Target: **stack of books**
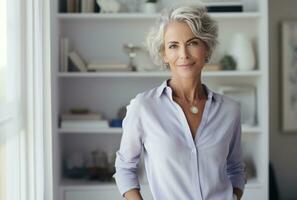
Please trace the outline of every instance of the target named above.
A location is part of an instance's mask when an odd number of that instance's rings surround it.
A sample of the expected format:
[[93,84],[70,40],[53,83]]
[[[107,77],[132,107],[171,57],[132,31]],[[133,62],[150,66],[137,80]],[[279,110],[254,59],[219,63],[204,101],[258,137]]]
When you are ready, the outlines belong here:
[[208,12],[243,12],[243,4],[241,1],[235,0],[207,0],[209,1],[204,1],[205,6],[206,5]]
[[109,125],[108,120],[106,120],[102,119],[102,116],[98,113],[75,114],[69,113],[65,113],[67,114],[62,114],[61,119],[61,128],[66,129],[96,129],[109,128]]
[[60,7],[62,12],[71,13],[90,13],[99,12],[99,9],[97,4],[95,0],[66,0],[65,2],[61,2]]
[[130,71],[132,70],[127,64],[115,63],[105,63],[107,64],[101,63],[96,63],[92,62],[94,63],[89,63],[87,66],[87,70],[90,71],[100,72],[101,71],[118,72],[126,71]]

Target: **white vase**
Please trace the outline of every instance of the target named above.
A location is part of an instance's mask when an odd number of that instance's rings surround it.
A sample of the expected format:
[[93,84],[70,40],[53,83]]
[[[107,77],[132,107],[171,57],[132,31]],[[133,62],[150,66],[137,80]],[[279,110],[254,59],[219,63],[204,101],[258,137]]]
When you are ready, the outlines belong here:
[[257,10],[257,1],[247,0],[241,0],[243,7],[243,11],[246,12],[256,12]]
[[236,62],[236,69],[242,71],[252,70],[255,69],[255,57],[252,45],[250,40],[245,34],[237,33],[239,34],[235,34],[232,38],[230,48],[228,54],[232,56]]
[[149,3],[145,3],[142,8],[143,12],[146,13],[156,13],[157,12],[157,8],[156,3],[152,3],[148,2]]

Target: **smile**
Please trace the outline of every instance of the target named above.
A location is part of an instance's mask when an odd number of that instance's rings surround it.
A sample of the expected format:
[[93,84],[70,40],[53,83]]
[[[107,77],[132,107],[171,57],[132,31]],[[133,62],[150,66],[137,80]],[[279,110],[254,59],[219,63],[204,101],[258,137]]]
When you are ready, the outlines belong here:
[[176,66],[181,67],[190,67],[194,65],[196,63],[186,63],[184,64],[179,64]]

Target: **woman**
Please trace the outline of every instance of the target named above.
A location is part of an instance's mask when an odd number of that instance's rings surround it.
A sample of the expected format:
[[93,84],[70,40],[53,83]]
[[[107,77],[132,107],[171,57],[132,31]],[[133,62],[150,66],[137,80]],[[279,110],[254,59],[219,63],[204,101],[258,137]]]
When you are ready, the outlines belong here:
[[217,43],[217,25],[206,12],[206,8],[200,5],[192,5],[174,8],[163,11],[160,20],[150,32],[147,39],[147,46],[156,63],[161,63],[170,68],[171,78],[158,87],[137,95],[127,107],[127,114],[123,122],[123,133],[120,148],[117,154],[115,179],[121,194],[128,200],[142,199],[136,171],[142,151],[144,157],[146,172],[152,195],[155,200],[226,200],[241,199],[245,183],[244,174],[244,166],[242,160],[240,147],[241,137],[240,111],[238,103],[224,96],[212,91],[201,82],[201,72],[205,64],[209,59]]

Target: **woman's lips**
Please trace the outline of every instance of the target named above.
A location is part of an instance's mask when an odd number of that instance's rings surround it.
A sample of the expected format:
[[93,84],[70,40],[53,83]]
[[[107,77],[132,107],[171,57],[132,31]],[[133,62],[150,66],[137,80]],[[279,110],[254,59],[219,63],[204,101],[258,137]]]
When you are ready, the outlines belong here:
[[192,67],[195,63],[187,63],[185,64],[179,64],[176,66],[186,68]]

